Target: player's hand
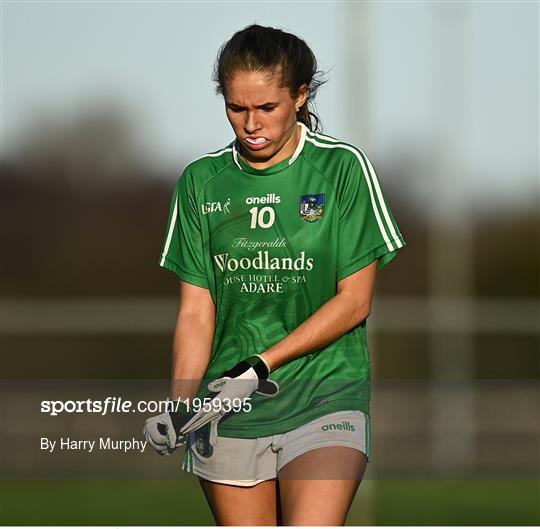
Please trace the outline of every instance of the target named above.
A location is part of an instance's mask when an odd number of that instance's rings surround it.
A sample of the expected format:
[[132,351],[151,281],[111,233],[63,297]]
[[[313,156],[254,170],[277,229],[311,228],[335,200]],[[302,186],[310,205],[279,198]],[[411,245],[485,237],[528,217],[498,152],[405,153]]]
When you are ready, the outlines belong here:
[[146,439],[159,455],[167,456],[173,453],[179,447],[185,443],[185,432],[181,430],[191,419],[195,413],[189,411],[187,403],[179,400],[177,408],[173,411],[164,413],[147,419],[143,429],[143,433]]
[[[278,393],[279,387],[276,382],[268,379],[270,370],[260,355],[254,355],[243,360],[208,384],[209,395],[205,398],[204,402],[210,404],[195,414],[184,426],[182,433],[197,430],[211,422],[211,444],[217,443],[217,424],[219,420],[231,414],[231,406],[236,403],[243,402],[254,393],[272,397]],[[222,402],[213,403],[217,398]],[[210,398],[210,403],[205,399]],[[210,407],[210,411],[204,410]]]

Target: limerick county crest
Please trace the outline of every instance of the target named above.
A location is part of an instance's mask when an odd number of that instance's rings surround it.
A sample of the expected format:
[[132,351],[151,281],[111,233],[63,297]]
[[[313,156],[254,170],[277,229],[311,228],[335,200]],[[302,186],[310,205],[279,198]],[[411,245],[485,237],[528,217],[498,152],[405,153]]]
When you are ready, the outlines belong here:
[[319,220],[323,215],[325,200],[325,193],[318,193],[320,194],[305,195],[301,196],[300,201],[300,214],[301,218],[307,221],[312,222]]

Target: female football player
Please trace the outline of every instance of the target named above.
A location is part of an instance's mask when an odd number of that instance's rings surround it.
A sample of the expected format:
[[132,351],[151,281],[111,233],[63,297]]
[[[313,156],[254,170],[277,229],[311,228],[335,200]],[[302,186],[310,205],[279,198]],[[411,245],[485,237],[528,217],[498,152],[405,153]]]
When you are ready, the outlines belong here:
[[366,320],[370,312],[376,271],[388,264],[405,244],[370,161],[360,147],[318,132],[319,118],[309,109],[320,84],[315,58],[307,44],[298,37],[275,28],[252,25],[236,33],[220,50],[213,77],[235,136],[234,141],[187,164],[174,191],[160,266],[175,272],[180,280],[180,301],[174,340],[172,397],[181,407],[146,421],[145,435],[160,454],[167,455],[186,442],[182,469],[197,475],[217,525],[343,525],[371,454],[370,397],[370,361],[366,337]]

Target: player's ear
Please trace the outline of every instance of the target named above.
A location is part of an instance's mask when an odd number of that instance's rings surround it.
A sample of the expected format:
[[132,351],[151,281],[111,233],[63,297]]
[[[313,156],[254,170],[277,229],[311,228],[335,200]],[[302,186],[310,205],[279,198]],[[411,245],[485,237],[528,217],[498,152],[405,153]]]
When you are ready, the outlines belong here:
[[298,108],[304,105],[308,98],[309,94],[309,92],[308,87],[306,83],[304,83],[299,87],[298,92],[298,96],[296,100]]

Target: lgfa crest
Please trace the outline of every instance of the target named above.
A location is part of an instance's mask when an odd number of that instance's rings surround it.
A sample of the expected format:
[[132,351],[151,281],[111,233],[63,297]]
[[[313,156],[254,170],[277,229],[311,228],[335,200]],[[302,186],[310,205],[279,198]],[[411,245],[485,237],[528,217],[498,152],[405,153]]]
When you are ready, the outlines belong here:
[[322,217],[324,209],[325,199],[325,193],[318,193],[320,194],[303,195],[300,199],[300,214],[301,218],[309,222],[314,222],[318,220]]

